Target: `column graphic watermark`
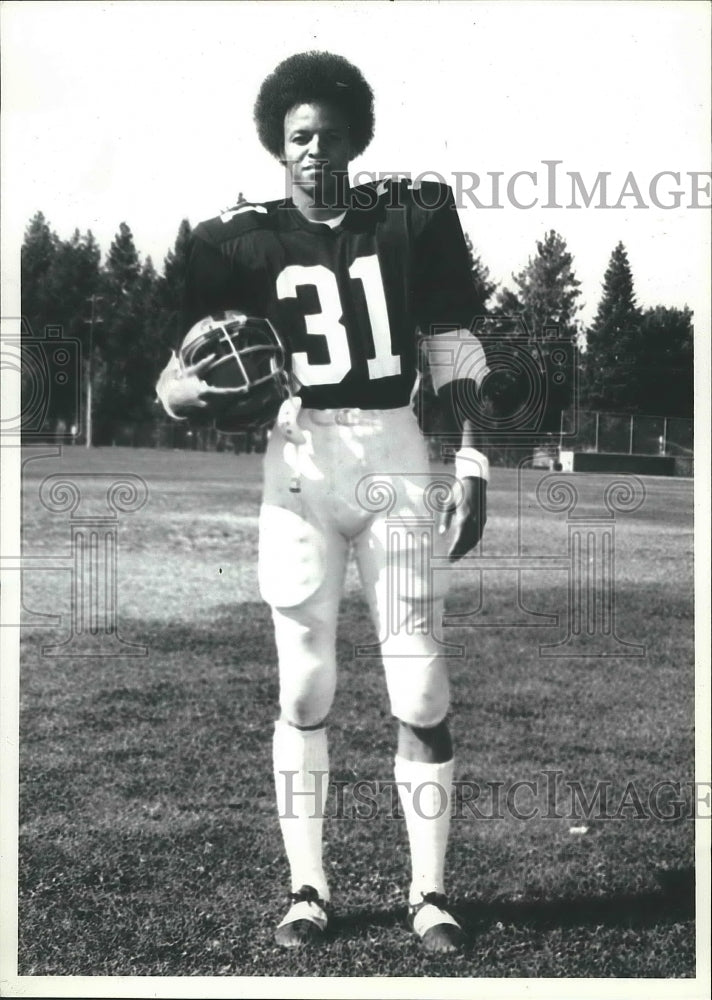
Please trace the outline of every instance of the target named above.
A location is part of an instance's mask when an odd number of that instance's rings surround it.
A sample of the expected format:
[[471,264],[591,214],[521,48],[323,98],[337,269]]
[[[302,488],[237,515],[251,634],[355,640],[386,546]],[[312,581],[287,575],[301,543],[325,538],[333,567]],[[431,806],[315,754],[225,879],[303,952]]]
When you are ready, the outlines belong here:
[[557,475],[544,476],[537,486],[537,499],[544,510],[566,513],[568,534],[568,597],[567,632],[558,642],[540,646],[540,656],[644,656],[646,651],[643,644],[622,639],[618,634],[616,616],[615,531],[616,515],[633,513],[641,507],[646,496],[643,482],[635,476],[610,481],[603,491],[603,508],[594,513],[578,512],[579,496],[574,484]]
[[[381,517],[383,527],[382,542],[384,551],[382,571],[385,575],[386,589],[385,607],[380,608],[380,634],[378,643],[356,646],[355,655],[362,658],[377,655],[380,648],[391,640],[416,633],[429,638],[427,650],[419,655],[431,657],[435,652],[441,656],[464,657],[464,646],[448,642],[438,633],[442,623],[435,621],[433,609],[446,590],[437,572],[447,569],[447,560],[435,554],[437,530],[445,511],[458,503],[461,488],[455,476],[445,473],[434,477],[430,474],[383,474],[365,475],[356,486],[356,500],[363,509]],[[419,656],[410,646],[407,656]],[[389,650],[389,656],[400,654]]]
[[[40,502],[49,512],[69,514],[72,560],[71,617],[70,634],[63,642],[42,647],[44,656],[147,656],[147,646],[127,641],[118,634],[118,519],[120,514],[134,513],[143,507],[148,497],[148,486],[140,476],[133,474],[78,473],[73,475],[57,474],[49,476],[41,483],[39,494]],[[96,504],[90,485],[104,485],[102,510],[92,510]]]
[[[616,564],[616,519],[640,510],[646,498],[645,486],[635,475],[607,480],[593,506],[588,495],[584,504],[577,484],[566,473],[547,473],[536,482],[532,497],[531,481],[525,486],[520,468],[517,534],[513,552],[487,555],[479,548],[453,565],[443,548],[435,545],[444,510],[459,503],[462,489],[454,474],[440,473],[436,477],[388,474],[366,476],[357,484],[356,497],[363,508],[384,518],[384,572],[388,580],[385,611],[381,610],[381,634],[379,644],[356,646],[356,656],[371,656],[403,627],[402,604],[418,600],[431,603],[430,612],[421,614],[417,623],[423,635],[428,634],[438,655],[463,656],[463,645],[447,641],[443,629],[507,627],[561,628],[562,634],[558,641],[539,644],[539,657],[645,657],[646,645],[626,636],[618,618]],[[534,497],[540,516],[553,519],[566,515],[566,536],[558,553],[526,554],[522,541],[523,493],[530,508]],[[540,573],[561,581],[564,601],[540,611],[529,610],[523,595],[523,574]],[[475,604],[465,612],[435,613],[455,571],[470,574],[466,587]],[[501,620],[489,613],[488,596],[495,574],[500,588],[502,576],[513,581],[511,600],[506,601],[508,620]],[[403,508],[403,495],[422,479],[421,504]]]
[[[147,656],[146,645],[125,640],[120,634],[118,600],[120,519],[125,515],[138,512],[146,504],[149,494],[145,479],[133,473],[76,473],[53,473],[39,483],[38,498],[42,507],[53,515],[66,515],[69,529],[70,553],[62,556],[3,556],[3,570],[56,572],[63,571],[70,576],[70,599],[69,632],[61,641],[40,647],[42,655],[48,657],[138,657]],[[24,610],[28,627],[62,627],[65,615]]]

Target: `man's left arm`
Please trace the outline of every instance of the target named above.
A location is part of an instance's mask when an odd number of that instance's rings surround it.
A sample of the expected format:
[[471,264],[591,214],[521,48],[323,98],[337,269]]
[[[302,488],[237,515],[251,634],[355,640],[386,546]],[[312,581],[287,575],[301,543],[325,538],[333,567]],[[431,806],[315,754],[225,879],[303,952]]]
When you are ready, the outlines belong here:
[[[457,438],[460,443],[455,456],[455,472],[458,482],[456,504],[445,514],[444,529],[453,528],[453,539],[448,553],[451,561],[456,561],[474,549],[481,540],[487,518],[487,489],[489,478],[489,461],[479,448],[481,434],[470,414],[478,412],[480,385],[476,380],[455,377],[457,373],[453,371],[451,379],[442,366],[431,366],[434,389],[437,394],[440,432],[449,439]],[[425,345],[426,355],[431,344],[433,352],[443,350],[435,338],[429,338]],[[482,350],[479,341],[471,334],[473,351]]]
[[446,518],[446,525],[451,522],[455,533],[448,555],[453,562],[470,552],[481,540],[487,516],[487,485],[489,477],[489,462],[479,447],[482,439],[481,416],[483,410],[482,387],[490,372],[482,343],[472,331],[484,312],[484,303],[479,302],[472,276],[470,259],[451,190],[445,189],[445,196],[436,209],[421,214],[424,224],[417,239],[415,256],[418,293],[418,318],[423,335],[421,350],[437,399],[438,433],[460,442],[454,467],[460,486],[457,505]]

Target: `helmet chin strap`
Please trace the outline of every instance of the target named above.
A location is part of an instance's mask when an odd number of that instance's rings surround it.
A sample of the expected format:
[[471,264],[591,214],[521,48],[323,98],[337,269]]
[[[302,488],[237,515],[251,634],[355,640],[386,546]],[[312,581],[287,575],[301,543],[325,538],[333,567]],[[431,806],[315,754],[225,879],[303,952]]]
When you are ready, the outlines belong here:
[[300,451],[307,439],[304,433],[298,424],[298,418],[302,405],[302,398],[291,393],[283,402],[278,412],[276,423],[278,429],[285,439],[295,445],[296,461],[296,466],[289,488],[291,493],[301,493]]
[[277,426],[285,438],[296,445],[303,444],[306,442],[306,437],[298,424],[298,417],[302,404],[302,400],[299,396],[290,395],[281,405],[277,417]]

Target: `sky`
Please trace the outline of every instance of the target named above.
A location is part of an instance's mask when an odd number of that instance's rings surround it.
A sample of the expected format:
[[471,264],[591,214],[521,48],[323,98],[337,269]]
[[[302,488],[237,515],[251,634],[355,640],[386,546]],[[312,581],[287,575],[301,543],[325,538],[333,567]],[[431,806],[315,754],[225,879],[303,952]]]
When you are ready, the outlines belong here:
[[[311,47],[339,52],[360,66],[376,96],[376,136],[353,171],[437,172],[449,183],[473,173],[480,176],[480,204],[492,204],[492,172],[501,173],[500,208],[464,207],[461,220],[494,281],[512,287],[511,275],[524,267],[547,230],[554,228],[566,238],[582,288],[583,322],[593,317],[610,254],[620,239],[627,248],[640,305],[692,306],[709,331],[709,209],[690,207],[710,204],[710,189],[700,177],[696,197],[688,173],[710,171],[710,6],[700,2],[353,3],[187,2],[7,2],[3,4],[3,238],[6,304],[18,293],[16,257],[28,219],[39,209],[62,238],[91,227],[105,254],[122,220],[129,224],[142,257],[150,254],[159,270],[184,216],[194,224],[233,204],[240,191],[253,202],[283,195],[282,168],[259,145],[251,117],[259,83],[283,57]],[[591,190],[600,171],[608,171],[608,204],[616,204],[631,171],[643,198],[624,197],[619,208],[571,207],[571,171]],[[659,201],[668,202],[674,189],[683,191],[679,209],[656,208],[649,194],[650,179],[662,171],[680,172],[680,184],[668,176],[660,179]],[[542,208],[547,199],[547,161],[558,160],[556,208]],[[539,196],[535,208],[518,208],[506,194],[509,182],[521,205]]]

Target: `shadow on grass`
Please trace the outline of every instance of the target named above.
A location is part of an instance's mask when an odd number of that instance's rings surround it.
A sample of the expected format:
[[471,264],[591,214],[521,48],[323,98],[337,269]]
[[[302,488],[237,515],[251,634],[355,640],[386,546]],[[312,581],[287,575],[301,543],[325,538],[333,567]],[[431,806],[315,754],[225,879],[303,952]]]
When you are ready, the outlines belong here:
[[[695,917],[694,869],[683,868],[664,872],[659,877],[662,891],[612,895],[599,898],[585,896],[533,901],[478,900],[474,899],[453,900],[453,911],[458,917],[468,938],[473,939],[496,925],[513,925],[521,929],[544,930],[556,928],[567,929],[590,926],[636,929],[690,921]],[[365,908],[335,913],[332,923],[332,935],[336,938],[345,938],[367,933],[377,927],[385,928],[404,925],[406,920],[406,907],[395,906],[388,908]]]
[[[471,576],[454,581],[449,591],[444,622],[435,629],[439,641],[463,647],[466,658],[478,654],[483,645],[511,643],[518,647],[525,645],[539,660],[539,646],[550,647],[568,636],[570,623],[565,574],[547,575],[544,579],[522,583],[510,569],[493,578],[490,572],[486,588],[481,579],[482,573],[472,568]],[[119,631],[123,639],[147,647],[149,663],[153,656],[172,652],[208,656],[226,651],[239,663],[240,653],[251,647],[270,662],[274,661],[273,632],[270,609],[261,599],[218,603],[200,618],[187,620],[150,617],[119,619]],[[648,655],[661,650],[671,656],[665,645],[674,629],[676,648],[690,642],[690,622],[693,616],[691,589],[671,590],[662,580],[657,584],[620,583],[615,592],[617,623],[627,643],[642,644]],[[338,632],[340,658],[345,664],[354,659],[379,657],[378,640],[362,593],[348,591],[341,600]],[[98,636],[87,633],[73,636],[66,652],[50,654],[51,663],[91,657],[103,662],[130,664],[134,652],[127,648],[105,656]],[[35,620],[23,624],[23,649],[33,645],[59,646],[70,637],[71,623],[66,612],[60,627]],[[594,634],[585,648],[570,651],[573,659],[595,660],[606,651],[595,643],[602,638]],[[628,648],[624,645],[610,657],[627,655]],[[690,653],[678,651],[678,659],[690,658]],[[355,657],[356,648],[370,650]],[[37,608],[29,614],[39,615]]]

